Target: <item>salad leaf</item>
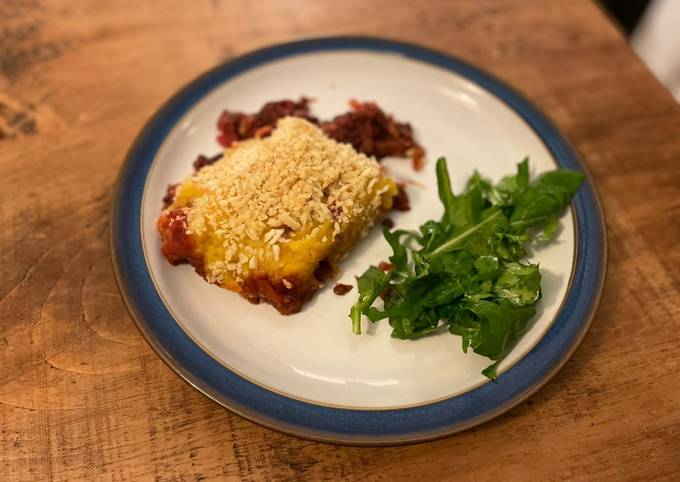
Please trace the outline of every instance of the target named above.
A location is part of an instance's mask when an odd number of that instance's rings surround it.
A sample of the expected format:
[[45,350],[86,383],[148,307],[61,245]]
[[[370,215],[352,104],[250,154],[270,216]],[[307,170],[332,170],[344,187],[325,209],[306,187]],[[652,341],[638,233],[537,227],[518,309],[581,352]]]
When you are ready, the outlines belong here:
[[359,297],[357,301],[352,307],[350,312],[350,316],[352,320],[352,330],[354,334],[361,334],[361,315],[366,314],[373,303],[386,287],[390,277],[390,273],[387,273],[376,267],[372,266],[363,274],[357,280],[358,285]]
[[[516,231],[521,231],[536,225],[554,225],[557,219],[563,210],[570,202],[574,194],[584,179],[584,174],[574,171],[558,170],[542,174],[523,191],[516,200],[510,220],[511,224]],[[553,232],[555,228],[548,226],[548,233]]]
[[445,226],[454,223],[455,214],[454,211],[454,207],[455,197],[452,191],[450,178],[448,172],[447,166],[444,158],[438,158],[436,165],[436,172],[438,184],[438,192],[440,200],[444,207],[444,214],[441,223]]
[[477,353],[493,360],[500,360],[510,349],[535,313],[535,307],[531,305],[522,307],[517,307],[504,300],[481,300],[474,302],[466,302],[462,303],[453,320],[449,320],[449,332],[463,337],[463,348],[465,352],[470,347]]
[[506,300],[516,306],[523,306],[532,305],[540,299],[541,295],[541,276],[537,265],[530,264],[524,265],[516,262],[506,263],[504,271],[499,277],[494,286],[493,292],[498,298]]
[[383,230],[383,235],[393,250],[393,254],[389,259],[392,266],[393,282],[398,282],[397,279],[402,280],[409,277],[408,266],[408,257],[406,247],[401,242],[402,238],[410,234],[404,230],[399,230],[392,232],[386,227]]
[[[528,158],[519,163],[515,174],[503,177],[496,185],[475,171],[460,195],[453,194],[445,158],[439,158],[436,167],[439,197],[445,209],[441,221],[429,220],[423,223],[417,232],[384,229],[383,233],[393,252],[390,257],[391,271],[385,272],[372,266],[358,280],[359,298],[350,311],[354,333],[360,334],[361,315],[365,315],[373,322],[387,318],[392,329],[392,337],[400,339],[418,339],[444,326],[453,334],[461,337],[463,351],[469,350],[495,361],[481,373],[495,379],[497,366],[524,333],[535,312],[541,297],[541,276],[538,265],[525,261],[527,243],[552,238],[559,227],[558,219],[583,181],[583,174],[575,171],[559,170],[544,173],[532,181],[529,176]],[[385,299],[382,308],[372,305],[381,293]],[[542,228],[542,236],[529,235],[528,229]]]

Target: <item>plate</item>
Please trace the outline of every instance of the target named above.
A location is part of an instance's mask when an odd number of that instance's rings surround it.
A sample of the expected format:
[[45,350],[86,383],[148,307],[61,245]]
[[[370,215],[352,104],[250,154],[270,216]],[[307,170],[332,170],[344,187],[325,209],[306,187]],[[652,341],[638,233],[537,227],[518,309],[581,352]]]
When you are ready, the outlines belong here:
[[[162,256],[155,226],[166,187],[192,173],[191,161],[199,154],[213,155],[221,150],[216,141],[216,121],[223,109],[254,111],[267,101],[304,96],[313,97],[312,113],[324,119],[346,111],[349,98],[376,101],[383,109],[412,124],[416,137],[429,153],[425,169],[416,173],[405,159],[385,159],[386,169],[397,178],[408,182],[412,210],[390,215],[399,228],[415,228],[425,220],[440,217],[442,209],[437,197],[434,160],[446,155],[456,192],[475,169],[495,180],[514,171],[516,163],[528,155],[534,175],[557,166],[585,171],[572,147],[543,114],[503,82],[455,58],[411,44],[365,37],[335,37],[286,43],[250,53],[212,69],[179,91],[148,122],[131,148],[121,170],[112,217],[112,248],[115,270],[121,292],[142,334],[165,362],[195,388],[236,413],[268,427],[307,438],[338,443],[378,445],[420,441],[448,435],[488,420],[527,398],[560,369],[585,335],[598,301],[604,277],[606,248],[602,213],[591,180],[586,181],[563,218],[556,240],[536,249],[531,256],[541,265],[544,295],[533,323],[499,368],[500,376],[494,384],[480,374],[490,361],[473,353],[463,354],[460,339],[445,332],[415,342],[391,339],[388,323],[364,324],[364,336],[352,335],[348,312],[357,290],[345,296],[333,295],[330,285],[318,292],[301,313],[283,318],[269,304],[251,305],[235,294],[206,283],[187,266],[171,267]],[[342,266],[341,282],[350,283],[369,266],[389,257],[389,248],[376,228],[356,246]]]

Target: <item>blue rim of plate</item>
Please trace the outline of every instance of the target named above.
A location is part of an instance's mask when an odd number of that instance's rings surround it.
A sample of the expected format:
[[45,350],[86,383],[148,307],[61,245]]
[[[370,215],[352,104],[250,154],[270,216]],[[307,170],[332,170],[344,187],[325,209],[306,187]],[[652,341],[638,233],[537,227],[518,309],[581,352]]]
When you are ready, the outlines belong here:
[[462,394],[428,404],[405,408],[373,410],[336,408],[312,404],[270,391],[236,374],[211,357],[187,335],[168,311],[152,281],[143,252],[140,216],[146,176],[157,152],[170,130],[190,108],[216,87],[249,69],[283,58],[302,54],[344,50],[360,50],[399,55],[455,72],[492,93],[522,117],[543,141],[560,167],[587,172],[572,146],[537,108],[505,83],[467,63],[442,53],[404,42],[366,37],[331,37],[296,41],[263,48],[231,60],[205,73],[184,87],[156,112],[144,127],[131,147],[120,171],[111,219],[111,245],[114,270],[122,296],[140,331],[157,354],[182,378],[205,395],[242,416],[267,427],[301,437],[327,442],[358,445],[386,445],[418,442],[450,435],[492,419],[523,401],[545,384],[566,362],[585,335],[598,305],[606,271],[606,242],[603,213],[590,176],[573,199],[578,248],[570,288],[550,329],[533,349],[498,378],[498,383],[487,383]]

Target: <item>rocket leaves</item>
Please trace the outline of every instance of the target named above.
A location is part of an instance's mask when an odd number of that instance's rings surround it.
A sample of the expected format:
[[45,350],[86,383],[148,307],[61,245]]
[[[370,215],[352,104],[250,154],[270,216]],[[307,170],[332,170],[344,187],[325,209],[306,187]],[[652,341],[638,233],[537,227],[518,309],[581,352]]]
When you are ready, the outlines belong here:
[[[516,174],[503,177],[496,185],[475,172],[460,195],[453,194],[445,158],[439,158],[436,167],[439,197],[444,207],[444,213],[440,221],[428,220],[416,232],[384,229],[384,235],[393,251],[390,261],[392,268],[386,272],[372,266],[358,280],[359,297],[350,312],[354,333],[360,334],[361,318],[364,314],[373,322],[387,318],[392,329],[392,337],[400,339],[416,339],[441,328],[461,337],[463,351],[470,350],[494,361],[482,374],[495,380],[497,366],[521,337],[534,314],[541,295],[541,277],[538,266],[525,261],[525,245],[533,241],[552,237],[557,230],[559,218],[568,205],[585,177],[580,172],[564,170],[549,171],[530,181],[528,159],[518,164]],[[372,305],[381,293],[384,299],[382,309]]]

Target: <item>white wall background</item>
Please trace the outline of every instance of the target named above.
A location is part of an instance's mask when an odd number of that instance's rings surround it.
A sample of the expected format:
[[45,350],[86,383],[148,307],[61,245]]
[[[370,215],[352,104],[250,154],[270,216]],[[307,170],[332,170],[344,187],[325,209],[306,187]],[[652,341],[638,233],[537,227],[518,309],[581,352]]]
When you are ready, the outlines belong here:
[[654,0],[647,9],[632,35],[631,40],[632,47],[648,66],[656,76],[668,89],[680,103],[680,0]]

